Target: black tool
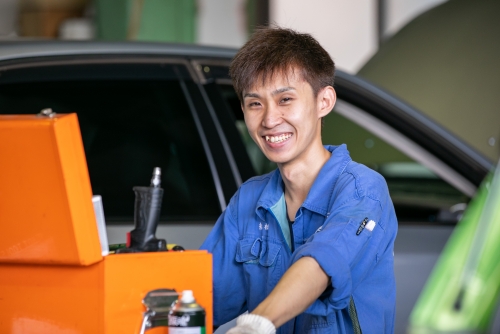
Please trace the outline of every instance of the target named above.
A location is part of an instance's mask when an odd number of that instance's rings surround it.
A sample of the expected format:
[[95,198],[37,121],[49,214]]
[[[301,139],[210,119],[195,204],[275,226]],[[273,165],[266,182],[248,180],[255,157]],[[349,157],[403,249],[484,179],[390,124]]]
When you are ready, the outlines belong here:
[[160,216],[163,193],[161,186],[161,169],[155,166],[150,187],[143,187],[137,186],[132,188],[135,193],[134,219],[135,227],[130,233],[130,247],[118,249],[116,253],[144,252],[167,251],[166,243],[166,239],[157,239],[155,235]]

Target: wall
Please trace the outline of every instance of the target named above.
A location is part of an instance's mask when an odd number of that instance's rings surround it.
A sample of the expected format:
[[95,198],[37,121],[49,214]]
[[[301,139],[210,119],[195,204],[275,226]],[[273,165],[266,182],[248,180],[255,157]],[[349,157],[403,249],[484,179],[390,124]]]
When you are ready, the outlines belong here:
[[[350,73],[356,73],[378,49],[378,0],[309,0],[306,5],[303,0],[270,0],[270,22],[277,25],[311,33],[325,48],[331,55],[339,68]],[[247,39],[246,11],[246,0],[198,0],[197,44],[201,44],[234,47],[241,47]],[[413,18],[425,11],[447,0],[386,0],[384,38],[394,34]]]
[[246,17],[246,0],[198,0],[197,44],[201,44],[231,47],[241,47],[245,42],[247,38]]
[[330,53],[338,68],[352,73],[357,71],[377,49],[376,10],[376,3],[372,0],[352,0],[348,1],[340,0],[309,0],[306,7],[303,1],[297,0],[271,0],[270,17],[272,22],[280,26],[291,28],[312,34],[324,47]]
[[[311,33],[325,48],[330,54],[336,63],[338,68],[351,73],[356,73],[364,64],[378,49],[378,0],[309,0],[306,6],[303,0],[271,0],[270,16],[273,23],[305,32]],[[447,0],[385,0],[386,8],[385,37],[395,33],[410,20],[424,11]]]

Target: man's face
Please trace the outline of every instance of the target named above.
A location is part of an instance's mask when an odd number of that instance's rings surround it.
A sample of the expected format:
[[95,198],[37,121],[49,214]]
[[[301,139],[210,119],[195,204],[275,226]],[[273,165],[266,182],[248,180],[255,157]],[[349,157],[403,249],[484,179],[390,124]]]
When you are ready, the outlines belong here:
[[286,75],[276,74],[264,83],[260,80],[255,80],[256,84],[247,91],[243,92],[243,99],[242,108],[249,133],[268,159],[279,164],[285,164],[303,159],[310,159],[310,153],[318,150],[318,145],[321,146],[321,118],[329,112],[333,105],[325,112],[322,99],[324,88],[315,98],[313,90],[309,83],[301,78],[297,71],[291,71]]

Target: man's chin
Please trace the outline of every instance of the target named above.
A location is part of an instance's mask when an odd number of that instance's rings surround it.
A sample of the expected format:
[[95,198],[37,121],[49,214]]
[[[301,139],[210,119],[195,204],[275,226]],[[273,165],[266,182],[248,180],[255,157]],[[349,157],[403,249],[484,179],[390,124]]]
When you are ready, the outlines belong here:
[[261,149],[261,151],[266,157],[266,158],[272,162],[280,165],[285,164],[290,161],[293,157],[294,154],[288,149],[277,150],[271,151],[273,150],[267,150],[264,148],[265,149]]
[[275,163],[279,165],[282,165],[289,161],[290,160],[284,157],[277,157],[273,155],[274,156],[267,156],[266,154],[267,159],[269,160],[273,163]]

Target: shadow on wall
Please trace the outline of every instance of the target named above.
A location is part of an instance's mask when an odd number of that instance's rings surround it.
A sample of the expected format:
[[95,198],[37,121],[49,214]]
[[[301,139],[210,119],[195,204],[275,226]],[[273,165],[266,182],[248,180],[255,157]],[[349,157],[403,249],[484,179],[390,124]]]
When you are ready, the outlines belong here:
[[481,152],[492,161],[496,161],[499,155],[500,135],[500,114],[498,110],[500,99],[497,89],[500,85],[500,38],[500,21],[497,16],[500,11],[500,1],[478,0],[452,0],[432,9],[413,20],[386,42],[368,63],[357,73],[396,95],[422,111]]

